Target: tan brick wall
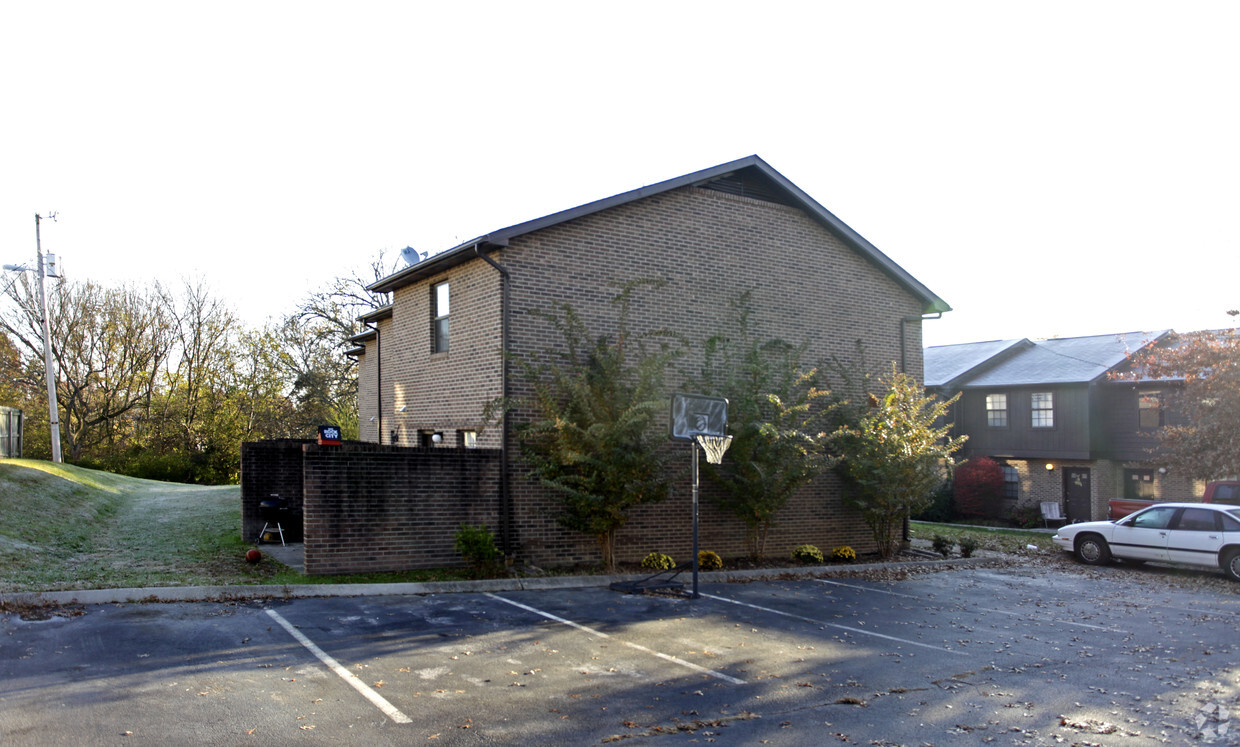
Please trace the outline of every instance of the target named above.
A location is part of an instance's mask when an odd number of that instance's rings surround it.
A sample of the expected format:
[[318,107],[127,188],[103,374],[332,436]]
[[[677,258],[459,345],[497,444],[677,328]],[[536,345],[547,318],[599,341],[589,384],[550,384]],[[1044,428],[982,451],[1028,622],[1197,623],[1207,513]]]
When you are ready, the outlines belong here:
[[[694,348],[680,364],[682,371],[700,368],[702,342],[713,334],[729,331],[729,304],[746,291],[752,292],[754,333],[760,338],[781,337],[792,343],[809,342],[808,361],[834,356],[847,364],[854,362],[857,340],[863,341],[868,370],[881,374],[900,361],[900,319],[921,314],[920,303],[908,292],[797,209],[688,186],[513,239],[512,245],[491,255],[511,271],[511,352],[534,359],[545,349],[563,343],[559,333],[531,312],[568,301],[595,335],[615,333],[614,283],[653,277],[667,282],[663,289],[638,291],[631,321],[633,331],[668,328],[688,337]],[[480,259],[394,292],[392,329],[382,338],[384,413],[402,444],[414,444],[418,429],[444,430],[446,442],[455,443],[452,430],[481,427],[482,407],[500,393],[500,274]],[[862,553],[874,547],[867,528],[842,504],[838,482],[830,474],[800,493],[783,513],[768,545],[768,555],[785,555],[794,545],[809,542],[826,550],[847,543]],[[519,464],[513,467],[514,530],[522,554],[538,563],[562,563],[598,558],[593,539],[564,531],[555,521],[555,504],[540,487],[523,477]],[[691,496],[687,479],[681,479],[668,502],[636,510],[622,535],[621,558],[638,559],[651,549],[688,555]],[[716,511],[705,495],[702,503],[703,547],[727,555],[741,554],[744,531],[739,522]],[[430,355],[430,286],[444,280],[451,282],[451,342],[448,354]],[[922,377],[921,324],[906,325],[906,356],[909,373]],[[498,446],[499,429],[485,432],[479,445]],[[522,396],[526,384],[514,375],[511,393]],[[689,447],[683,444],[677,458],[688,469]]]
[[[501,395],[500,278],[498,272],[480,260],[456,267],[422,282],[396,290],[393,295],[393,316],[380,325],[383,366],[383,442],[401,445],[417,445],[420,430],[444,432],[443,448],[455,446],[458,430],[483,430],[483,409],[488,402]],[[450,299],[449,352],[431,354],[431,286],[448,281]],[[480,437],[478,446],[499,447],[498,431]]]
[[380,409],[378,403],[378,356],[376,343],[372,341],[366,345],[366,353],[358,357],[358,395],[359,441],[379,443],[379,420]]
[[[1090,469],[1091,505],[1090,521],[1108,519],[1110,500],[1124,497],[1123,479],[1124,469],[1150,469],[1149,463],[1113,461],[1109,460],[1081,461],[1004,459],[1005,463],[1016,468],[1021,476],[1020,497],[1016,505],[1038,506],[1041,501],[1058,501],[1066,511],[1063,481],[1063,467],[1085,467]],[[1204,492],[1205,482],[1155,472],[1154,483],[1155,500],[1172,501],[1200,499]],[[1055,464],[1055,469],[1049,471],[1044,467],[1048,463]]]

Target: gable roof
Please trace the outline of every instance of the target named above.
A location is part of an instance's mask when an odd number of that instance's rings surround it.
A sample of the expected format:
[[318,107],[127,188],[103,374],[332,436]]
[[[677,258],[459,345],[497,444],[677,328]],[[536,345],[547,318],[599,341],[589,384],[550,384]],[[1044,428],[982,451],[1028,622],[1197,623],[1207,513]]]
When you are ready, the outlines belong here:
[[951,310],[950,306],[860,235],[756,155],[747,157],[599,200],[494,231],[437,254],[373,283],[367,289],[376,292],[388,292],[474,258],[481,252],[507,246],[514,238],[625,204],[687,186],[698,186],[796,207],[903,287],[922,302],[924,313],[938,313]]
[[1014,339],[929,347],[924,350],[924,385],[930,387],[951,386],[958,380],[963,379],[983,366],[992,363],[1004,354],[1023,347],[1029,347],[1034,344],[1026,339]]
[[[1070,338],[1057,338],[1035,341],[1021,340],[1018,348],[1011,346],[999,350],[989,359],[978,362],[962,376],[948,377],[951,362],[975,359],[985,351],[983,346],[996,343],[977,343],[929,348],[925,351],[927,387],[934,380],[953,383],[954,387],[999,387],[1050,384],[1091,383],[1100,380],[1126,362],[1131,354],[1163,339],[1169,334],[1169,330],[1151,332],[1137,332]],[[951,348],[964,348],[957,352]]]

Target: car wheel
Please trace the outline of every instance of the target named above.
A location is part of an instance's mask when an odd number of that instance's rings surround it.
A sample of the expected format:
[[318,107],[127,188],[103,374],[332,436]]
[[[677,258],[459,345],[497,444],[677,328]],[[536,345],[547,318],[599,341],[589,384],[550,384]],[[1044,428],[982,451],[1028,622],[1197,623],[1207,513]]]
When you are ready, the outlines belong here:
[[1111,559],[1111,553],[1105,540],[1097,535],[1089,534],[1078,539],[1075,546],[1075,553],[1082,562],[1092,565],[1102,565],[1108,563]]
[[1221,564],[1222,569],[1229,578],[1236,581],[1240,581],[1240,549],[1230,549],[1224,555]]

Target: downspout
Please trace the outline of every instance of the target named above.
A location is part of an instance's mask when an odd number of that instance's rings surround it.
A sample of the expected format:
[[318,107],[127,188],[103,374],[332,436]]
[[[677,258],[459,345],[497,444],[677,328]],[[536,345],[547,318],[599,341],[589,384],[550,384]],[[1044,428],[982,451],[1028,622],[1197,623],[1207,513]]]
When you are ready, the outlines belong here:
[[512,510],[509,477],[509,452],[510,426],[507,402],[509,396],[508,347],[510,309],[510,272],[481,250],[482,242],[478,242],[474,247],[476,255],[497,270],[501,276],[501,395],[506,404],[501,416],[500,489],[500,549],[508,557],[514,552],[511,525],[511,516]]
[[900,373],[907,373],[907,347],[905,325],[912,322],[921,322],[927,320],[932,320],[941,319],[943,312],[937,312],[932,315],[925,314],[901,318],[899,328],[900,360]]
[[381,345],[381,336],[377,326],[372,326],[366,322],[362,322],[365,327],[374,331],[375,335],[376,377],[376,387],[377,407],[376,409],[377,443],[382,444],[383,421],[382,416],[382,368]]

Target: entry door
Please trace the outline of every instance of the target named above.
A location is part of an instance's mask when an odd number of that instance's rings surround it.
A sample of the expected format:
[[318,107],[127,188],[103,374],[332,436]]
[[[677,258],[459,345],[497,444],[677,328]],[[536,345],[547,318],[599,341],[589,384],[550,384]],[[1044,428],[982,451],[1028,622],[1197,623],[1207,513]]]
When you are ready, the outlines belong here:
[[1083,467],[1064,467],[1064,494],[1067,507],[1067,517],[1069,522],[1091,521],[1091,502],[1090,469]]

